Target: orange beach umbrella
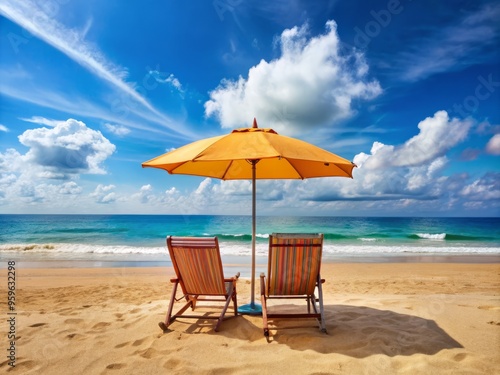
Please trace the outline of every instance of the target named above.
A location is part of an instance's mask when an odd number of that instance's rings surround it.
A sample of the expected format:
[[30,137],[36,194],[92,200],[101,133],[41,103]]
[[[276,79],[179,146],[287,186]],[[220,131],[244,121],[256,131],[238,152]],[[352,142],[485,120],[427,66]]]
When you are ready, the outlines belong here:
[[254,303],[255,268],[256,201],[256,179],[298,179],[339,176],[352,178],[352,171],[355,166],[352,162],[323,149],[301,140],[280,135],[272,129],[258,128],[255,118],[252,127],[236,129],[225,135],[199,140],[162,155],[143,163],[142,166],[163,169],[169,173],[210,177],[226,180],[252,179],[252,253],[251,302],[247,312],[243,306],[240,310],[249,313],[260,313],[260,307]]

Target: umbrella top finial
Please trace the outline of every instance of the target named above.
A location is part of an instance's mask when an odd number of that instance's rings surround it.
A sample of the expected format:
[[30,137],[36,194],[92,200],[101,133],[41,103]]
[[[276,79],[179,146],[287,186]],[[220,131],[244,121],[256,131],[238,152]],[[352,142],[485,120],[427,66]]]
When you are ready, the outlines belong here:
[[252,128],[258,128],[257,122],[255,117],[254,119],[253,121],[253,125]]

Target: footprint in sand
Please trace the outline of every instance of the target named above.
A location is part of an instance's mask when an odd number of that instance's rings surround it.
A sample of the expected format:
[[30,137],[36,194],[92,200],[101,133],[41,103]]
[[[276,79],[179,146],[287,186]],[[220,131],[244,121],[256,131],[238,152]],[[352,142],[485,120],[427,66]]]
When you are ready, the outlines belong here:
[[47,325],[49,323],[38,323],[28,326],[34,328],[36,327],[39,327]]
[[76,333],[72,333],[67,335],[66,334],[66,338],[72,340],[83,340],[86,336]]
[[136,340],[131,344],[134,346],[139,346],[147,339],[145,338],[143,339]]
[[91,328],[96,329],[100,329],[111,325],[111,323],[107,322],[100,322],[96,324]]
[[177,367],[183,363],[179,360],[173,358],[166,361],[163,367],[168,369],[170,370]]
[[456,361],[459,362],[463,360],[467,357],[467,354],[465,353],[460,353],[456,355],[452,358]]
[[123,363],[114,363],[112,364],[111,364],[105,367],[108,369],[114,370],[118,370],[123,368],[127,365]]
[[151,359],[160,355],[158,351],[152,348],[149,348],[141,352],[139,352],[140,356],[147,359]]
[[118,349],[124,347],[130,344],[130,342],[125,342],[120,344],[119,344],[114,347]]
[[115,319],[120,322],[125,320],[124,316],[123,318],[124,314],[120,313],[116,313],[113,315],[117,318]]

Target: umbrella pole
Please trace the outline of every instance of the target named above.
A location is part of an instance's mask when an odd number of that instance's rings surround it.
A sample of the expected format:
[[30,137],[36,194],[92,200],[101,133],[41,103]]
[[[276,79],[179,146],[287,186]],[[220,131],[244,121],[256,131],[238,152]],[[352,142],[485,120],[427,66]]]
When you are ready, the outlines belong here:
[[252,163],[252,252],[251,289],[251,307],[254,308],[255,306],[255,271],[256,264],[255,266],[256,260],[255,261],[256,253],[256,163],[258,162],[253,160]]
[[256,165],[259,160],[251,160],[252,168],[252,252],[251,275],[251,300],[250,304],[244,305],[238,308],[239,313],[244,314],[249,314],[260,315],[262,312],[262,306],[258,304],[255,304],[255,286],[256,258],[255,260],[256,254]]

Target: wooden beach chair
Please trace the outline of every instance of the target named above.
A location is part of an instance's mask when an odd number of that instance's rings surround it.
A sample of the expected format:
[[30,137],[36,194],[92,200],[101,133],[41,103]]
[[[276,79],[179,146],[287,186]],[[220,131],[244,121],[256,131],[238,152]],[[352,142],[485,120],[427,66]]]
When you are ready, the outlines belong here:
[[[158,324],[165,333],[170,324],[175,321],[178,317],[200,319],[218,319],[214,331],[218,331],[231,301],[233,301],[234,309],[234,315],[237,315],[237,301],[236,282],[240,273],[231,278],[224,277],[218,241],[217,237],[176,237],[170,236],[166,239],[171,260],[177,277],[170,280],[174,285],[165,321]],[[182,314],[189,308],[195,310],[197,302],[209,301],[225,303],[219,316],[212,315],[196,315]],[[185,299],[185,303],[176,314],[172,314],[174,304]],[[179,284],[183,295],[177,299],[177,291]]]
[[[320,330],[327,334],[324,316],[322,285],[325,280],[320,278],[320,271],[323,242],[323,234],[297,234],[275,233],[269,236],[269,250],[267,278],[263,272],[260,277],[262,311],[264,335],[269,336],[268,320],[287,318],[291,319],[314,318],[318,321]],[[271,299],[304,299],[307,303],[307,312],[299,313],[277,313],[279,306],[273,306],[272,310],[268,310],[267,301]],[[314,295],[317,289],[318,296]],[[276,313],[271,312],[276,309]]]

